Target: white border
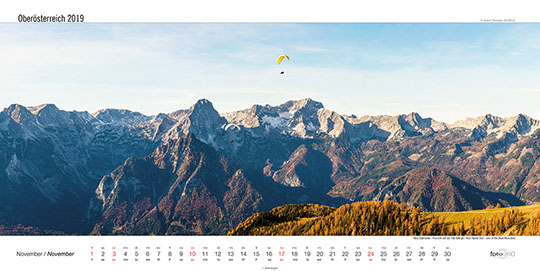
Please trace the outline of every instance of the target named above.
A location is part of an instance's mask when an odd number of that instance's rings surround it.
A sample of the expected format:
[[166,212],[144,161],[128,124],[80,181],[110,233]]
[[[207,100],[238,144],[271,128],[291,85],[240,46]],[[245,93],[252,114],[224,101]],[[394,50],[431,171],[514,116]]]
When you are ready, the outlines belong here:
[[20,1],[3,2],[0,8],[0,22],[16,22],[19,14],[30,15],[85,14],[85,22],[481,22],[485,19],[494,19],[499,20],[510,19],[516,22],[540,22],[540,14],[537,1],[527,0],[504,1],[498,0],[454,0],[450,1],[426,0],[255,0],[155,0],[151,1],[131,0],[101,0],[89,1],[55,0],[50,1],[36,0],[24,0]]

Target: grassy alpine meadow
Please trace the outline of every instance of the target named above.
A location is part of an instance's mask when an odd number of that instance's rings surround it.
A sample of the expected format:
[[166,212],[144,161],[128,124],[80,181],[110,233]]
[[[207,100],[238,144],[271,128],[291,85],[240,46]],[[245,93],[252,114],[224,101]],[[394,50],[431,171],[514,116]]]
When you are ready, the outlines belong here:
[[[508,235],[540,235],[540,229],[538,226],[540,219],[540,203],[522,206],[501,208],[491,208],[479,210],[456,212],[434,212],[428,213],[428,217],[435,217],[445,222],[447,226],[454,227],[460,227],[462,226],[470,231],[480,231],[483,229],[487,232],[486,224],[490,223],[501,224],[498,228],[499,234]],[[485,232],[484,234],[489,234]]]

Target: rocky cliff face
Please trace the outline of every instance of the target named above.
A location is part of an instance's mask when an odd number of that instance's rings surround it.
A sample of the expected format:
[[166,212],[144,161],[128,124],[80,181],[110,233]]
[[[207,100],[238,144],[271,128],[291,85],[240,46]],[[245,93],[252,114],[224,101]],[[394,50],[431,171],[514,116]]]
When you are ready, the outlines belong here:
[[517,197],[508,194],[488,192],[483,191],[469,184],[440,170],[426,167],[421,167],[409,171],[403,175],[390,181],[386,181],[375,197],[376,200],[392,200],[398,202],[404,202],[428,211],[446,211],[483,209],[489,206],[495,206],[499,204],[502,206],[514,206],[524,204]]
[[86,112],[70,112],[59,110],[56,106],[48,104],[29,108],[18,105],[12,105],[0,113],[0,137],[2,143],[0,147],[0,183],[4,184],[0,201],[0,220],[15,224],[23,224],[58,229],[68,232],[79,232],[87,228],[84,216],[88,201],[100,178],[128,157],[144,155],[150,152],[157,145],[140,130],[124,124],[120,119],[116,121],[109,119],[110,123],[106,123]]
[[150,156],[137,159],[131,158],[101,180],[90,204],[89,219],[97,223],[92,232],[97,234],[219,234],[244,220],[249,214],[262,210],[262,196],[254,188],[241,169],[234,168],[227,159],[210,147],[197,139],[192,133],[158,147]]
[[447,124],[414,113],[396,116],[346,116],[322,107],[322,103],[308,99],[287,102],[277,106],[257,105],[244,110],[219,114],[208,100],[202,99],[187,109],[150,116],[127,110],[107,109],[93,113],[61,110],[51,104],[29,107],[13,104],[0,113],[0,223],[26,225],[69,233],[122,234],[214,234],[223,233],[254,212],[289,203],[316,203],[335,206],[354,201],[391,199],[433,211],[475,209],[499,203],[504,206],[535,202],[540,199],[540,122],[524,115],[502,118],[489,115]]

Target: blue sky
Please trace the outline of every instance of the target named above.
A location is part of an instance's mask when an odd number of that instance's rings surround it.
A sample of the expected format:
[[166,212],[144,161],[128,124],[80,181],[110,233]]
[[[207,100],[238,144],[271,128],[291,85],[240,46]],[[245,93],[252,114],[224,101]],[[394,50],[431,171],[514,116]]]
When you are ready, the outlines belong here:
[[[13,103],[28,105],[55,103],[60,109],[96,111],[102,108],[125,108],[148,114],[172,111],[188,107],[201,97],[211,100],[218,111],[223,112],[243,109],[255,104],[279,104],[288,100],[309,97],[322,102],[326,107],[343,114],[371,115],[419,112],[422,116],[448,122],[489,113],[501,116],[509,116],[521,113],[540,119],[540,28],[540,24],[314,24],[184,24],[101,24],[0,24],[0,82],[1,108]],[[292,58],[278,66],[275,61],[280,54],[287,54]]]

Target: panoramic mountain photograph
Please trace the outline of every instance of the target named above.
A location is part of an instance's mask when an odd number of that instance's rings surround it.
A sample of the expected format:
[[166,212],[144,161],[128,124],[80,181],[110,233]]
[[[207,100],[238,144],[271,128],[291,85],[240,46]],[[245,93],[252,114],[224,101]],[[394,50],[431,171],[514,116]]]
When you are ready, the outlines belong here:
[[76,25],[0,24],[0,95],[0,235],[540,235],[540,24],[312,23],[244,23],[100,24]]

